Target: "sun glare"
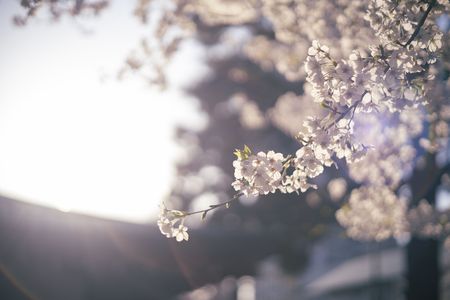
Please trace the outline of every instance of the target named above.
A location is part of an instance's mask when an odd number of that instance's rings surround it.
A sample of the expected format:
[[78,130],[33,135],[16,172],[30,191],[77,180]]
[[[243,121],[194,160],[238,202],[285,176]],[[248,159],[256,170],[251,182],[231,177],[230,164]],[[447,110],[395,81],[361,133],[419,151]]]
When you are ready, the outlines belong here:
[[[94,29],[94,37],[86,36],[70,21],[49,25],[40,23],[20,29],[12,27],[10,19],[16,8],[0,3],[0,38],[2,45],[0,60],[0,130],[0,193],[15,198],[65,210],[134,222],[147,222],[154,216],[159,202],[169,191],[177,149],[172,139],[174,126],[179,123],[198,124],[202,123],[191,100],[176,89],[159,94],[138,80],[134,81],[117,82],[114,76],[128,51],[137,43],[142,30],[130,16],[130,9],[114,6],[100,18]],[[106,80],[100,80],[101,74],[107,74]]]

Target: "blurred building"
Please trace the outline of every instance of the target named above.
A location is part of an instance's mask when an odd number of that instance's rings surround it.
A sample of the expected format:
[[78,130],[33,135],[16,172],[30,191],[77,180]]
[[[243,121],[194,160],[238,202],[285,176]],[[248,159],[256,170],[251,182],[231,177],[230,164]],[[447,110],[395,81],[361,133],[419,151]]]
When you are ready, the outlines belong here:
[[[180,296],[178,300],[288,300],[292,299],[313,300],[363,300],[388,299],[398,300],[405,299],[404,293],[406,288],[406,251],[404,247],[397,245],[395,241],[389,241],[381,243],[362,243],[345,238],[341,228],[336,228],[311,248],[309,262],[305,271],[300,274],[287,274],[280,266],[279,260],[273,256],[259,264],[257,275],[253,277],[245,276],[237,279],[228,277],[219,284],[206,286]],[[450,299],[450,253],[443,251],[441,261],[443,273],[442,292],[441,299]]]
[[[192,230],[189,243],[178,243],[161,235],[155,224],[144,225],[134,224],[69,213],[22,202],[0,196],[0,300],[40,299],[51,300],[120,300],[124,299],[143,300],[169,300],[184,292],[195,289],[210,283],[217,283],[228,276],[239,277],[250,274],[254,276],[257,263],[266,257],[280,251],[281,246],[275,235],[248,233],[241,231],[226,230],[216,227]],[[225,280],[223,284],[224,288],[231,285]],[[232,290],[223,294],[230,295]]]

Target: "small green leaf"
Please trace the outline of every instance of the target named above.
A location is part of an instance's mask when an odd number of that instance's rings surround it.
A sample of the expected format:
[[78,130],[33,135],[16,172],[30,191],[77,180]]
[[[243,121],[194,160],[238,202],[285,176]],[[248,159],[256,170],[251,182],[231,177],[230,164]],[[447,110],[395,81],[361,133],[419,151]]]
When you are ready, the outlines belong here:
[[246,156],[246,158],[251,155],[252,152],[250,148],[246,145],[244,145],[244,151],[243,151]]
[[241,150],[237,149],[234,149],[236,150],[232,153],[240,160],[242,160],[243,154],[242,156]]
[[233,152],[234,156],[235,154],[239,160],[244,160],[248,158],[252,153],[251,149],[246,145],[244,145],[244,149],[243,150],[237,149]]

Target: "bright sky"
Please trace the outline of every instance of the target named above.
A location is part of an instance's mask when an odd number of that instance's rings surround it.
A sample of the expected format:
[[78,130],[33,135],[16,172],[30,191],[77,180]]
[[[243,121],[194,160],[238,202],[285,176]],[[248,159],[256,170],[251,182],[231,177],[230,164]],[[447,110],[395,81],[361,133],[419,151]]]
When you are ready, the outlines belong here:
[[[150,221],[157,213],[159,201],[169,192],[177,150],[172,137],[175,124],[181,123],[199,127],[206,121],[199,116],[194,99],[189,99],[175,88],[161,95],[136,77],[118,83],[114,78],[125,57],[143,35],[145,30],[132,15],[134,1],[116,1],[98,18],[82,25],[93,30],[93,34],[85,34],[77,21],[69,20],[55,24],[49,24],[43,19],[33,21],[25,28],[15,28],[11,23],[11,16],[20,10],[15,1],[0,1],[0,194],[31,202],[66,210],[139,223]],[[172,86],[184,86],[187,82],[186,78],[192,78],[204,73],[205,67],[200,64],[201,51],[191,46],[173,69]],[[106,75],[106,81],[100,79]]]

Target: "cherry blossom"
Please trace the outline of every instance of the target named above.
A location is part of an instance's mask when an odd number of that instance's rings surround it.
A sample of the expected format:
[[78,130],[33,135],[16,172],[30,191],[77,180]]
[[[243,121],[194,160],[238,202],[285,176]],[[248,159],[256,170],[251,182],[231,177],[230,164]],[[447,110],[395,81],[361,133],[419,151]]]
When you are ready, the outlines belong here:
[[339,223],[346,228],[347,235],[358,240],[374,240],[379,241],[391,237],[395,237],[399,238],[407,232],[406,209],[406,202],[397,198],[393,192],[386,186],[368,186],[352,190],[348,203],[337,211],[336,216]]
[[[304,82],[303,94],[286,93],[278,98],[275,106],[264,115],[257,103],[258,99],[239,98],[240,121],[244,127],[255,130],[267,126],[268,120],[298,141],[298,148],[292,153],[280,153],[270,150],[253,153],[248,146],[235,152],[237,158],[233,163],[235,177],[232,186],[238,195],[257,196],[278,192],[284,193],[303,192],[316,187],[317,178],[330,167],[345,163],[350,178],[360,186],[350,192],[347,203],[335,215],[352,239],[380,240],[392,237],[400,237],[408,232],[436,236],[433,226],[429,231],[420,229],[413,220],[422,218],[434,224],[432,218],[417,209],[424,208],[422,204],[408,212],[407,202],[396,195],[400,185],[409,176],[419,160],[415,145],[419,144],[429,152],[440,153],[448,147],[450,108],[448,101],[449,84],[443,62],[448,58],[448,34],[440,29],[436,19],[450,12],[450,2],[443,0],[415,1],[378,0],[359,1],[295,0],[231,1],[226,2],[197,0],[187,2],[174,0],[174,5],[162,19],[161,28],[173,27],[184,30],[189,37],[196,31],[196,24],[189,19],[195,14],[204,24],[215,26],[228,26],[258,24],[263,30],[257,33],[243,46],[242,53],[266,70],[275,70],[288,81]],[[159,223],[162,234],[186,241],[185,227],[176,223],[192,214],[201,213],[203,217],[209,210],[225,205],[219,204],[198,212],[175,214],[171,211],[163,211]],[[332,199],[345,198],[346,187],[340,180],[328,185],[330,191],[337,191]]]

